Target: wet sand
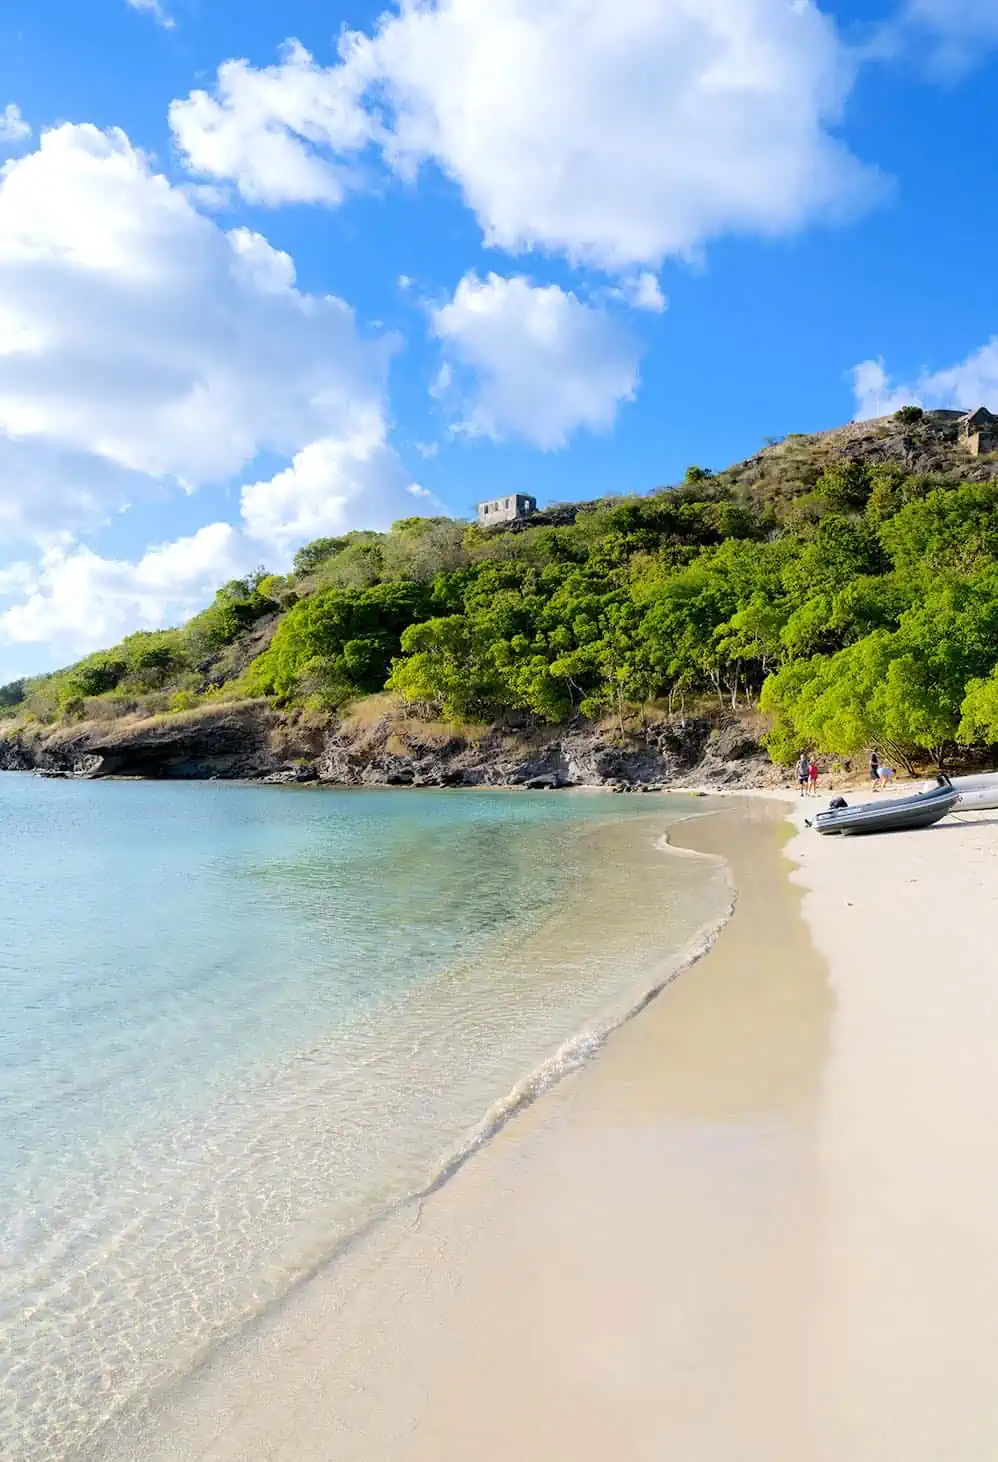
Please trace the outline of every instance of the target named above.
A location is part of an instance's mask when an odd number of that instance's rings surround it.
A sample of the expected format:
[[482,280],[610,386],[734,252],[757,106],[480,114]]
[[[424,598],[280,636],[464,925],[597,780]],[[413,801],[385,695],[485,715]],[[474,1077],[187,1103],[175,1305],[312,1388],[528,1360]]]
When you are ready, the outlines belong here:
[[983,814],[979,826],[868,840],[794,840],[795,888],[779,850],[790,830],[781,804],[746,799],[734,809],[684,824],[674,841],[730,860],[738,888],[737,911],[710,954],[610,1039],[599,1055],[512,1122],[446,1185],[298,1291],[290,1302],[203,1372],[125,1454],[143,1462],[374,1462],[606,1462],[773,1462],[879,1462],[991,1457],[998,1446],[998,1391],[992,1380],[998,1333],[998,996],[987,939],[998,899],[998,826]]

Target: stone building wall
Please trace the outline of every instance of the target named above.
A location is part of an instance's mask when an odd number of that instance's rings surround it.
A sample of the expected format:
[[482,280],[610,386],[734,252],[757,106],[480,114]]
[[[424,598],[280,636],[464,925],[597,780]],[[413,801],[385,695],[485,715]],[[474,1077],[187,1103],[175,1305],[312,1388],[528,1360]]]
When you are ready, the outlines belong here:
[[536,501],[533,497],[523,494],[513,494],[505,497],[480,503],[477,510],[478,522],[483,526],[491,526],[511,522],[529,517],[536,509]]

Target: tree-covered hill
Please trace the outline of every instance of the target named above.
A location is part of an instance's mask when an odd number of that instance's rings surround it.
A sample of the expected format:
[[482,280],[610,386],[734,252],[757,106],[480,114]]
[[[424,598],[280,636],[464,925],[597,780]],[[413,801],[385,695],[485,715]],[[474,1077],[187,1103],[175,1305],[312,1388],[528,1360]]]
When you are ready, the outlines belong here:
[[300,550],[289,576],[258,573],[220,588],[213,604],[180,629],[138,634],[55,675],[0,688],[0,715],[15,727],[187,712],[219,702],[265,699],[274,709],[334,717],[358,699],[388,689],[420,713],[457,723],[518,720],[540,724],[611,716],[621,727],[644,707],[684,712],[708,700],[724,708],[759,707],[769,717],[771,753],[786,762],[805,746],[846,756],[877,742],[904,764],[943,756],[955,746],[998,742],[998,460],[971,456],[959,438],[955,412],[922,414],[911,407],[891,418],[774,444],[746,463],[717,473],[691,467],[683,484],[649,494],[553,508],[505,531],[446,519],[406,519],[386,534],[359,533],[319,540]]

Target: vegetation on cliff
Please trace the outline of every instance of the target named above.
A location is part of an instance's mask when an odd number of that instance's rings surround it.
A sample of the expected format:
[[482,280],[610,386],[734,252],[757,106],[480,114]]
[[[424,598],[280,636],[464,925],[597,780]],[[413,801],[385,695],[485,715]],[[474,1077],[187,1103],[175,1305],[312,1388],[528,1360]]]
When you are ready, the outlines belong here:
[[948,417],[906,412],[889,421],[782,443],[722,474],[693,469],[675,489],[551,510],[511,530],[487,530],[446,519],[405,519],[386,534],[356,533],[317,541],[301,550],[288,577],[259,574],[223,586],[212,605],[181,629],[136,635],[55,675],[0,688],[0,716],[49,721],[140,711],[177,712],[217,698],[266,697],[277,707],[341,708],[349,700],[389,688],[411,705],[456,721],[500,719],[511,713],[554,724],[576,716],[624,715],[650,701],[681,709],[706,696],[728,707],[759,704],[770,717],[773,757],[789,761],[804,745],[845,756],[878,742],[905,764],[921,756],[940,757],[952,743],[998,743],[998,465],[960,455]]

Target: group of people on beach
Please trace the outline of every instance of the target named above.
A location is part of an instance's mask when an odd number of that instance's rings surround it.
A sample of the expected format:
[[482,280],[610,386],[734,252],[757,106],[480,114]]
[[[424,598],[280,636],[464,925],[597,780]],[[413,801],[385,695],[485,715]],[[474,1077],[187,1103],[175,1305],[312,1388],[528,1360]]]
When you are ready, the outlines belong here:
[[[816,795],[820,771],[815,756],[802,752],[796,764],[796,777],[801,796]],[[895,775],[894,769],[881,763],[876,750],[871,750],[869,760],[869,774],[874,792],[881,786],[892,782]]]
[[819,766],[813,754],[809,759],[807,754],[802,752],[796,766],[796,776],[801,796],[817,794],[818,781],[820,773]]
[[869,772],[873,790],[877,791],[881,785],[891,783],[895,775],[894,769],[881,763],[878,754],[875,749],[870,751],[869,766]]

